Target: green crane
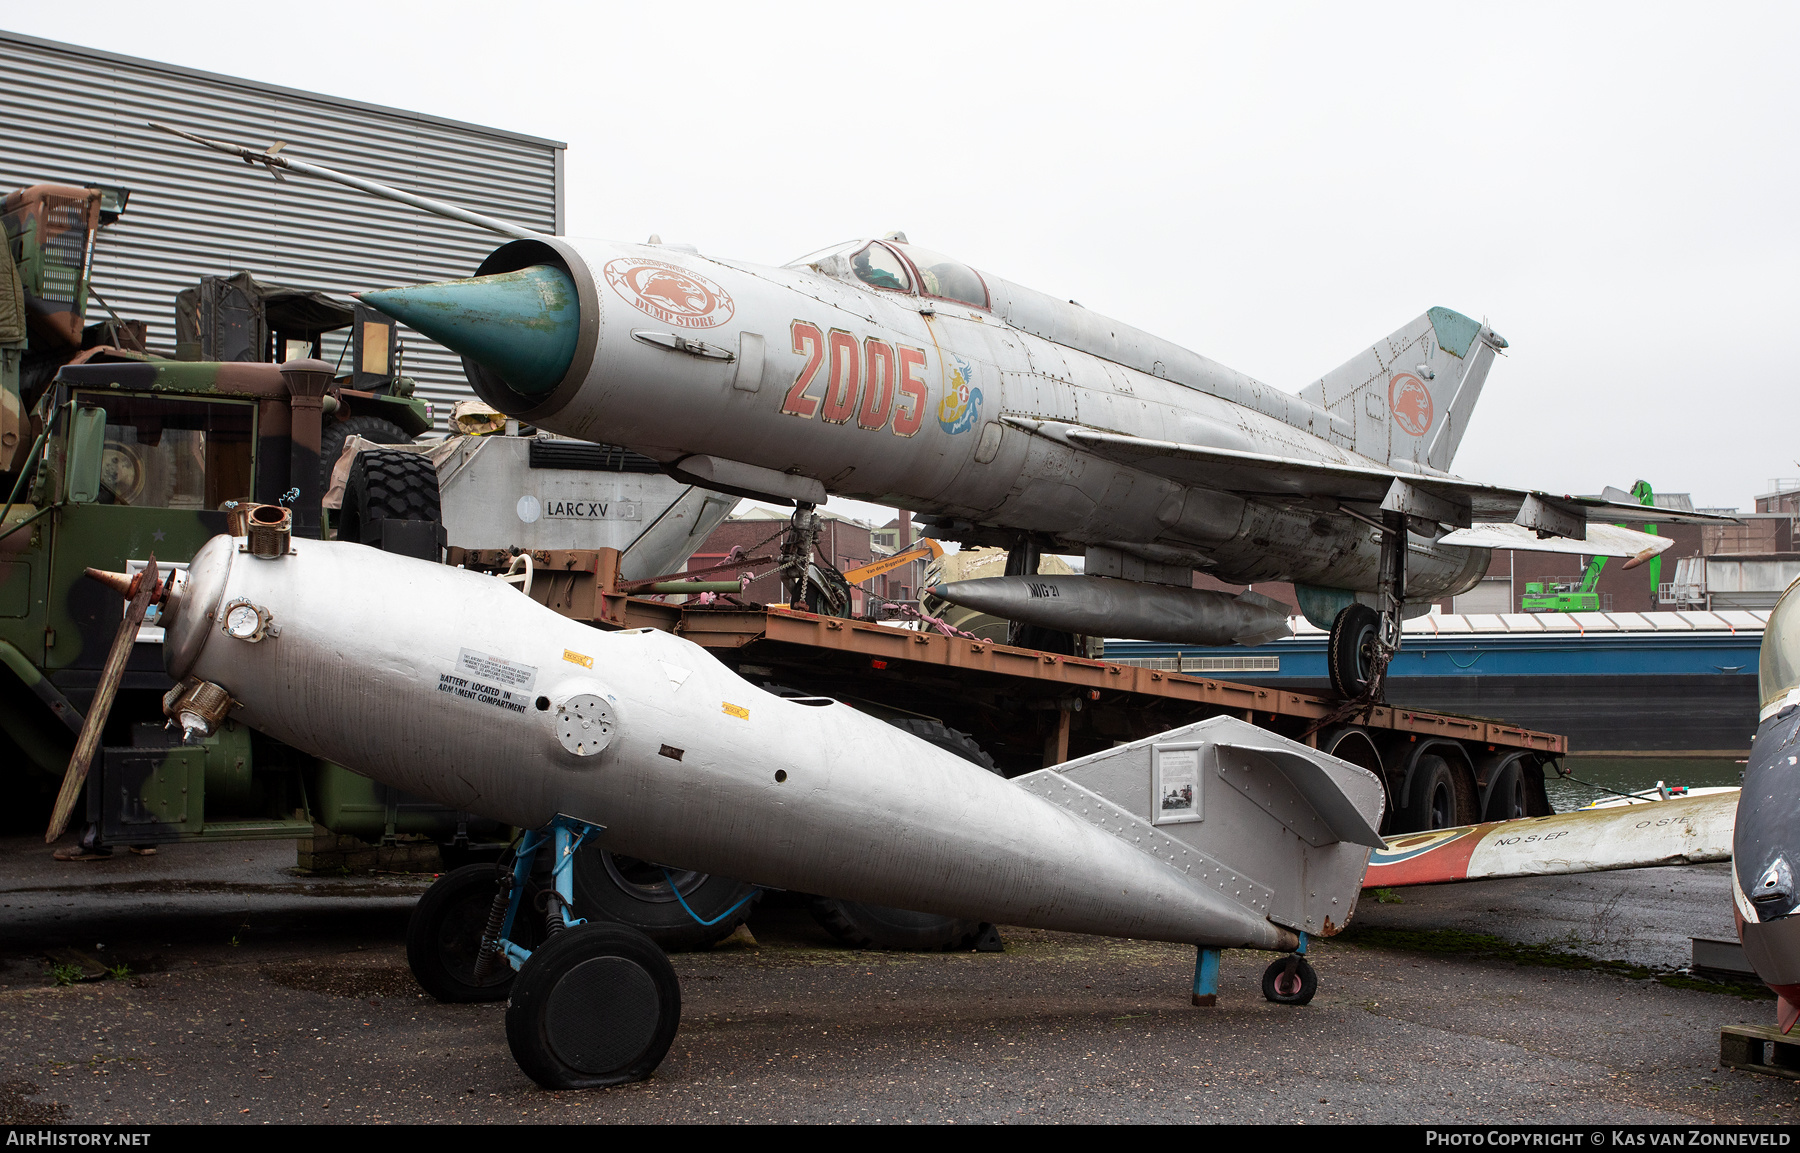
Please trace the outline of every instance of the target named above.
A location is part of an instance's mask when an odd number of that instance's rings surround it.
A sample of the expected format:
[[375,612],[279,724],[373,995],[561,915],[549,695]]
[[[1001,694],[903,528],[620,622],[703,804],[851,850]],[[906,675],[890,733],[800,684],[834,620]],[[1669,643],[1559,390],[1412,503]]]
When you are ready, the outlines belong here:
[[[1580,582],[1528,582],[1520,605],[1524,612],[1591,612],[1599,610],[1598,580],[1609,558],[1597,555],[1590,561]],[[1631,491],[1641,505],[1655,505],[1654,494],[1648,482],[1639,479]],[[1648,561],[1653,601],[1660,584],[1661,559],[1660,555]],[[1645,524],[1642,530],[1654,535],[1658,532],[1655,524]]]

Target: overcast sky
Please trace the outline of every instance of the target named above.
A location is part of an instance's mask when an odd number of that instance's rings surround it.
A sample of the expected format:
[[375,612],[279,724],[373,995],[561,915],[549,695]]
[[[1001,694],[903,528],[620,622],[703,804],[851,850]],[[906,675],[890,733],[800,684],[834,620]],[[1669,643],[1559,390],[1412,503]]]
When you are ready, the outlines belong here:
[[19,32],[566,140],[569,231],[638,241],[653,232],[721,256],[777,264],[841,239],[903,229],[913,241],[1147,329],[1291,391],[1437,304],[1487,319],[1513,346],[1492,372],[1454,470],[1471,478],[1577,493],[1646,478],[1660,491],[1691,492],[1698,504],[1747,507],[1772,477],[1800,476],[1796,415],[1797,138],[1800,5],[1267,5],[923,4],[314,4],[92,3],[20,6],[3,23]]

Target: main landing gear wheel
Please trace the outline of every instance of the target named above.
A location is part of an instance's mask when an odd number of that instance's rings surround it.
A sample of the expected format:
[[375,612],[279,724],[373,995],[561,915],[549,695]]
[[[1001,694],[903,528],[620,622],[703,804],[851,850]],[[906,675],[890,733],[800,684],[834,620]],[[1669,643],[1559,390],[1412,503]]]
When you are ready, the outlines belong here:
[[531,955],[518,972],[506,1012],[506,1033],[512,1054],[522,1070],[545,1089],[584,1089],[617,1085],[648,1078],[668,1052],[680,1021],[680,990],[676,974],[664,953],[643,933],[619,924],[586,924],[555,933]]
[[1374,609],[1359,603],[1350,605],[1337,614],[1329,634],[1328,655],[1328,670],[1333,689],[1342,699],[1355,700],[1366,694],[1375,673],[1380,637],[1380,616]]
[[1312,1000],[1317,990],[1317,974],[1311,965],[1299,954],[1290,954],[1271,963],[1263,973],[1262,988],[1264,997],[1273,1003],[1291,1005],[1305,1005]]
[[502,958],[482,981],[475,981],[474,972],[482,937],[500,883],[493,864],[472,864],[444,874],[423,894],[410,917],[407,934],[407,961],[416,980],[431,995],[442,1002],[463,1003],[500,1001],[507,998],[515,972]]

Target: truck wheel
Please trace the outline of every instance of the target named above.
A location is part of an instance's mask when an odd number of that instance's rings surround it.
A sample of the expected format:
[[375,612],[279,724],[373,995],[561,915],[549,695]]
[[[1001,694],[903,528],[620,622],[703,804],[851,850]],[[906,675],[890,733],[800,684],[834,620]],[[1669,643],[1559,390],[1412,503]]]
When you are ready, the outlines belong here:
[[1503,768],[1490,789],[1488,802],[1482,820],[1489,821],[1520,819],[1530,815],[1526,780],[1520,764],[1515,761]]
[[356,415],[341,421],[327,422],[321,430],[320,464],[321,473],[319,490],[322,495],[329,490],[332,473],[348,438],[353,435],[379,444],[400,445],[412,443],[412,437],[391,421],[376,416]]
[[505,1014],[508,1045],[521,1070],[546,1089],[587,1089],[648,1079],[668,1051],[679,1025],[681,1002],[678,979],[665,954],[645,935],[623,925],[589,924],[555,933],[524,963],[514,983]]
[[446,1003],[467,1003],[505,1000],[515,975],[511,965],[501,960],[483,982],[475,982],[473,972],[487,919],[498,888],[498,874],[493,864],[474,864],[444,874],[423,894],[410,917],[407,933],[407,961],[416,980],[431,996]]
[[1403,832],[1416,832],[1459,826],[1456,783],[1453,769],[1443,757],[1428,754],[1420,757],[1414,769],[1406,807],[1407,824]]
[[1333,622],[1328,642],[1328,671],[1333,690],[1343,699],[1355,699],[1367,691],[1374,668],[1376,647],[1380,634],[1380,615],[1373,609],[1363,604],[1352,604],[1339,612]]
[[[874,948],[907,951],[953,951],[971,948],[986,926],[984,922],[947,917],[827,897],[815,897],[811,904],[812,915],[837,940],[858,949]],[[920,718],[901,718],[888,721],[892,725],[992,772],[999,772],[993,760],[972,738],[937,721]]]
[[[670,952],[704,949],[730,935],[748,918],[761,892],[754,885],[729,878],[665,867],[597,847],[577,853],[573,874],[575,909],[580,916],[626,925],[644,934],[659,947]],[[724,916],[712,926],[699,924],[693,913],[707,919]]]
[[811,912],[819,924],[837,940],[854,948],[933,952],[958,951],[972,948],[985,923],[834,898],[816,897],[811,903]]
[[371,450],[360,454],[351,467],[338,524],[338,540],[370,543],[381,520],[441,522],[440,498],[435,467],[423,454],[392,450]]

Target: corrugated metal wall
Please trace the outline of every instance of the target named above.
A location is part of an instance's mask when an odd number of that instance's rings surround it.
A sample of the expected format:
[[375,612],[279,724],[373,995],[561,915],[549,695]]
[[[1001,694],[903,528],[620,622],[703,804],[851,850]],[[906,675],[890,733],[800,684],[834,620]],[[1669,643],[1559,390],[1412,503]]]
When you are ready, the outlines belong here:
[[[540,231],[561,233],[561,143],[0,32],[0,193],[35,183],[119,183],[133,190],[122,220],[102,231],[96,250],[94,285],[121,317],[149,321],[151,349],[174,354],[174,294],[205,276],[247,270],[265,282],[336,293],[468,275],[504,238],[313,178],[289,175],[286,181],[146,126],[153,119],[213,138],[259,148],[281,139],[302,159],[445,200]],[[451,401],[471,396],[455,354],[405,329],[405,371],[433,403],[441,427]],[[327,341],[326,359],[336,360],[342,343]],[[88,321],[105,317],[94,303]]]

